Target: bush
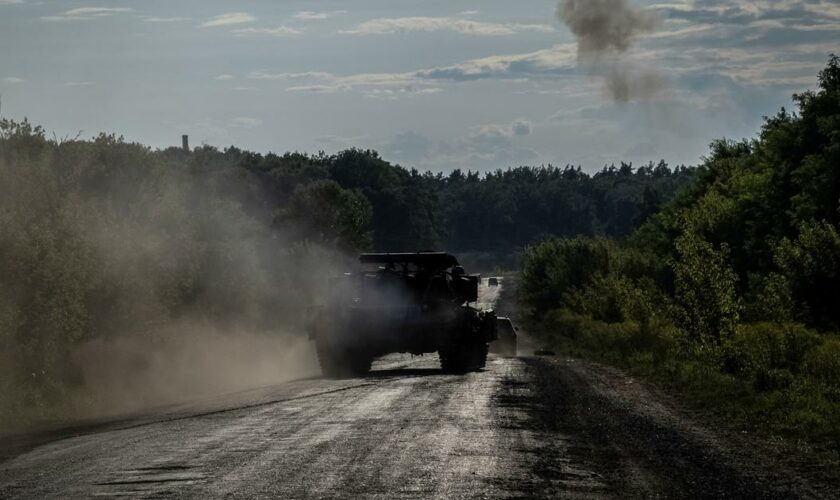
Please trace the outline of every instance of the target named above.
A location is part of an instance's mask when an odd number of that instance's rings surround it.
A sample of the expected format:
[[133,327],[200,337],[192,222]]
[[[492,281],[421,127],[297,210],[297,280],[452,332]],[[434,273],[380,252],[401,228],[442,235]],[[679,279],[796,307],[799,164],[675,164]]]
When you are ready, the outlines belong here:
[[840,329],[840,310],[837,306],[837,299],[840,294],[840,235],[835,227],[825,221],[802,223],[798,229],[799,235],[793,240],[785,239],[776,247],[775,261],[789,283],[800,310],[807,312],[804,316],[812,326],[828,329]]
[[566,299],[569,309],[588,316],[593,319],[610,323],[619,323],[629,321],[636,322],[643,326],[655,321],[660,317],[668,302],[666,298],[657,288],[652,280],[642,277],[635,281],[624,275],[614,273],[605,276],[597,275],[580,292],[567,294]]
[[624,365],[631,365],[633,360],[644,360],[653,364],[659,364],[674,356],[676,330],[665,323],[654,322],[644,325],[630,321],[618,323],[608,323],[566,310],[557,309],[548,313],[538,327],[543,340],[552,347],[556,347],[568,354],[594,356]]
[[789,282],[783,275],[776,273],[770,273],[766,275],[753,273],[748,276],[749,288],[746,298],[743,319],[748,322],[771,321],[781,323],[793,321],[794,317],[794,305]]
[[[819,346],[807,353],[805,364],[805,368],[808,374],[815,379],[835,387],[840,388],[840,338],[833,337],[828,339]],[[837,401],[840,402],[840,396]],[[840,392],[836,392],[839,396]]]
[[736,374],[752,382],[757,390],[774,390],[786,387],[792,382],[792,377],[802,371],[807,356],[822,343],[821,336],[801,325],[791,324],[758,323],[739,326],[733,339],[723,350],[722,366],[725,371]]
[[521,293],[526,303],[532,307],[535,314],[539,317],[551,310],[564,304],[563,300],[564,296],[587,285],[598,274],[609,274],[616,246],[609,240],[599,237],[593,238],[577,237],[570,239],[552,238],[528,249],[523,261]]
[[771,391],[785,389],[791,386],[794,380],[793,374],[789,371],[785,369],[759,369],[755,374],[753,386],[758,392],[767,391]]

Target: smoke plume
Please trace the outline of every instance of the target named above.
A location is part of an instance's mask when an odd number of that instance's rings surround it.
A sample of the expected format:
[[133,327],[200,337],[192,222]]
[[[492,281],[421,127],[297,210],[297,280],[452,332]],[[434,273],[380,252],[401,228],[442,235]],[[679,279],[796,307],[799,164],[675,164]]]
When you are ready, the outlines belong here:
[[627,68],[613,67],[605,77],[606,90],[613,100],[620,102],[626,102],[632,99],[648,99],[654,96],[665,87],[665,78],[661,73],[655,70],[640,70],[634,71]]
[[557,11],[558,16],[569,28],[576,37],[578,63],[587,73],[604,81],[605,90],[614,101],[623,102],[633,99],[643,99],[651,97],[664,87],[664,77],[656,70],[634,68],[628,53],[640,35],[653,32],[659,21],[652,12],[632,7],[626,0],[562,0]]

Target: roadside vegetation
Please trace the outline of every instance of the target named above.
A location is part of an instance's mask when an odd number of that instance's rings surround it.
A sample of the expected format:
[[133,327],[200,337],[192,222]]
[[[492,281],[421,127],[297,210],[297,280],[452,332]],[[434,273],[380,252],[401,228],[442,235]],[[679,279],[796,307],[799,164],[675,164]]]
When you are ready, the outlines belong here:
[[91,358],[88,347],[126,339],[133,350],[154,349],[185,336],[185,331],[250,332],[298,331],[306,309],[322,298],[330,276],[347,269],[357,250],[419,250],[439,248],[480,253],[491,265],[543,234],[627,234],[692,179],[694,169],[679,167],[673,170],[662,162],[635,169],[629,165],[609,166],[592,176],[575,167],[521,167],[481,174],[456,170],[448,174],[423,173],[391,164],[374,152],[352,149],[334,154],[258,154],[233,147],[155,150],[106,133],[89,140],[48,138],[41,126],[0,118],[0,429],[10,430],[35,421],[70,415],[80,406],[95,405],[87,391],[90,373],[108,373],[92,365],[119,363],[123,375],[151,369],[154,353],[110,359],[103,352]]
[[[204,150],[202,154],[218,157],[213,161],[224,163],[257,181],[270,207],[283,207],[282,219],[297,218],[308,237],[321,230],[332,239],[334,227],[345,227],[343,239],[376,251],[401,251],[407,249],[445,249],[460,255],[466,252],[483,253],[498,260],[520,252],[524,246],[546,235],[566,236],[604,234],[617,237],[629,234],[693,179],[695,169],[683,166],[671,168],[663,161],[635,167],[630,164],[610,165],[591,175],[583,172],[579,166],[524,166],[482,173],[455,169],[445,173],[422,172],[389,163],[375,151],[351,149],[333,155],[292,153],[261,155],[232,147],[220,152]],[[332,213],[322,214],[320,199],[326,197],[327,208],[344,198],[343,191],[361,195],[359,210],[346,220],[333,220]],[[346,199],[346,208],[355,206],[355,200]]]
[[522,266],[521,298],[543,343],[562,353],[607,362],[653,378],[709,411],[715,412],[738,429],[778,439],[784,444],[815,452],[836,471],[840,448],[840,58],[833,56],[819,75],[819,89],[794,95],[797,112],[782,111],[766,119],[756,139],[714,141],[693,182],[626,238],[595,237],[549,238],[527,249]]
[[[273,207],[261,183],[245,169],[234,168],[224,153],[207,148],[188,154],[179,150],[156,151],[106,134],[89,141],[49,141],[40,127],[4,120],[0,122],[0,433],[37,421],[86,412],[84,406],[102,403],[88,399],[86,373],[107,372],[94,366],[127,361],[138,365],[118,367],[129,375],[148,368],[160,343],[184,338],[199,326],[208,333],[235,331],[275,331],[288,324],[289,310],[305,310],[319,295],[342,249],[365,243],[369,204],[360,194],[327,184],[315,184],[291,197],[285,207]],[[92,358],[84,355],[86,345],[114,345],[117,340],[150,352],[110,359],[107,354]],[[294,224],[303,209],[321,225],[311,225],[312,237],[298,237]],[[317,200],[319,213],[309,211],[310,200]]]

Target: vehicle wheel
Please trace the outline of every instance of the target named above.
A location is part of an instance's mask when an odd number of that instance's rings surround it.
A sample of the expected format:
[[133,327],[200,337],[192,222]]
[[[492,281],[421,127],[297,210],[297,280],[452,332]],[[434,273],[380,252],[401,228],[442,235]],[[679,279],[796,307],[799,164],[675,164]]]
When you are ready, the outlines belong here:
[[457,346],[439,351],[440,364],[443,371],[450,373],[462,373],[479,370],[485,366],[488,352],[488,345],[482,342],[464,346]]
[[365,354],[348,350],[342,350],[332,346],[324,346],[319,343],[316,347],[318,358],[322,373],[325,377],[334,378],[343,378],[363,375],[369,372],[372,364],[373,358]]
[[489,349],[488,343],[480,343],[472,347],[470,351],[471,365],[470,370],[477,371],[485,367]]
[[514,338],[506,341],[500,350],[500,354],[504,356],[511,357],[517,357],[517,340]]
[[447,373],[463,373],[467,371],[465,367],[463,356],[458,351],[445,350],[447,351],[441,350],[439,354],[441,369]]

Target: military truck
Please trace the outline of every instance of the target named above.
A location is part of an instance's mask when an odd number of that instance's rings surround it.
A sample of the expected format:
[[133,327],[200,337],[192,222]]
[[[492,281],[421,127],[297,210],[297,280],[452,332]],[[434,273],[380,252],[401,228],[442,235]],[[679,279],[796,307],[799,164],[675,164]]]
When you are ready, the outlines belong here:
[[399,352],[419,355],[438,352],[442,369],[447,372],[464,372],[478,370],[485,366],[489,343],[496,339],[496,318],[493,310],[480,310],[469,305],[477,300],[480,276],[467,274],[452,254],[439,252],[418,252],[414,253],[366,253],[359,256],[360,269],[353,273],[347,273],[333,283],[331,304],[317,312],[310,323],[309,336],[314,342],[324,376],[336,377],[360,375],[368,372],[374,359],[385,354]]
[[509,317],[497,317],[497,340],[492,343],[490,347],[490,352],[496,354],[503,356],[514,357],[517,355],[517,332],[518,328],[514,326]]

